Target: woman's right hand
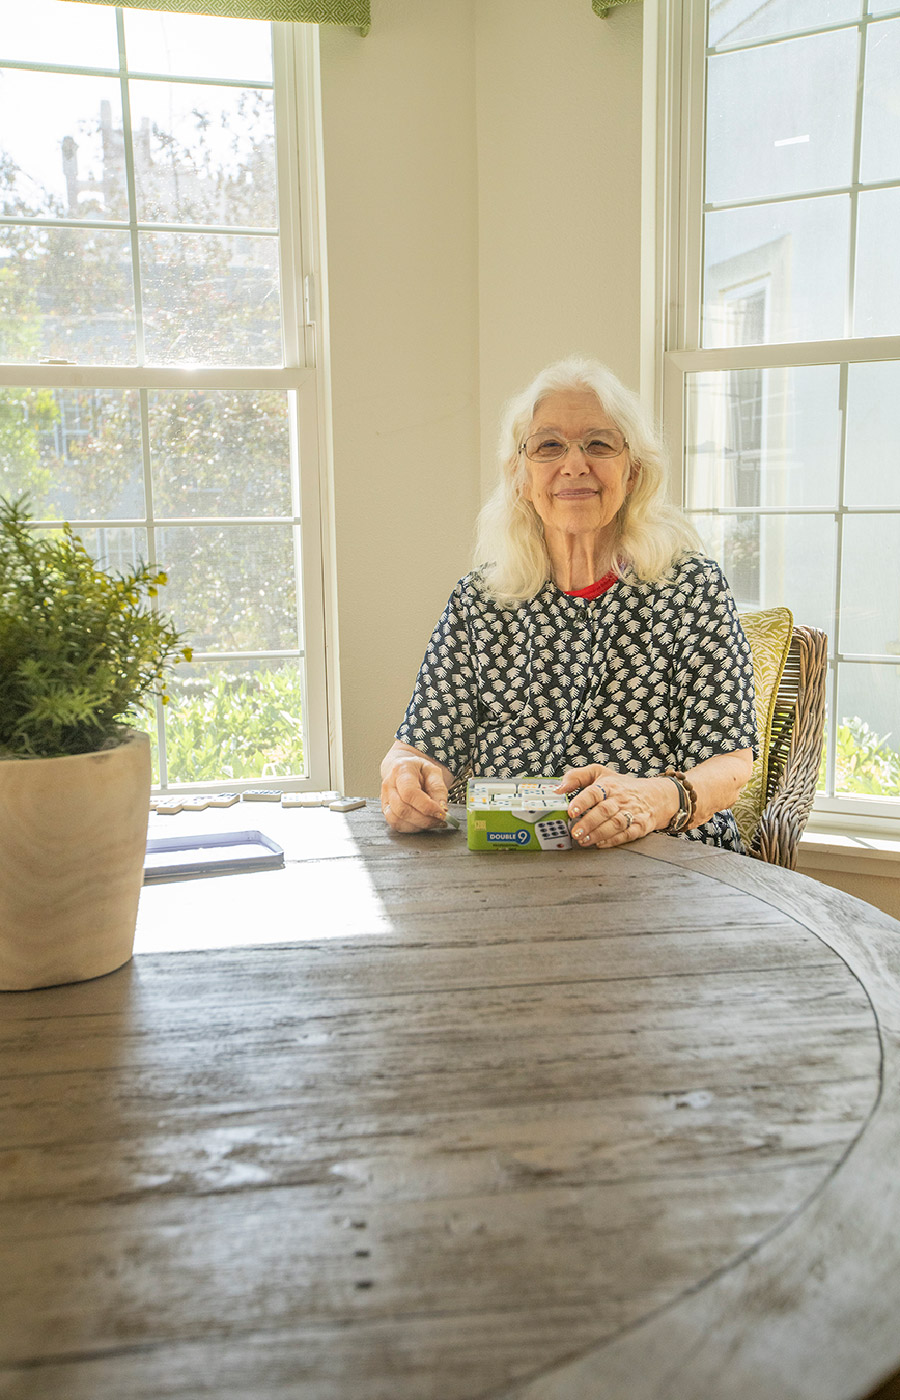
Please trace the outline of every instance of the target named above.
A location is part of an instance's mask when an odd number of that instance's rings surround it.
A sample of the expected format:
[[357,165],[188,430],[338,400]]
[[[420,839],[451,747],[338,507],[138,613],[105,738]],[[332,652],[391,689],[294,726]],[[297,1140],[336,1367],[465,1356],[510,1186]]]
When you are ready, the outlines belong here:
[[453,778],[448,770],[429,757],[412,748],[397,741],[384,759],[381,769],[382,776],[381,805],[388,825],[397,832],[407,833],[434,828],[443,824],[447,815],[449,788]]

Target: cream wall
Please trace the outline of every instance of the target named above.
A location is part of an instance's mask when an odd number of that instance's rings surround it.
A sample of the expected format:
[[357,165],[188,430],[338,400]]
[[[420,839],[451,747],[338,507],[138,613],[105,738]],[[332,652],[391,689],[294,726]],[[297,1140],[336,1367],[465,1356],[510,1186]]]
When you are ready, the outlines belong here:
[[574,350],[602,356],[635,388],[639,373],[641,6],[598,20],[588,0],[373,0],[369,36],[322,26],[321,57],[334,443],[334,497],[343,780],[346,791],[374,794],[377,766],[403,712],[429,633],[455,581],[469,567],[472,529],[484,482],[491,480],[500,402],[549,359]]
[[412,0],[373,0],[369,35],[322,26],[320,40],[331,357],[337,609],[344,789],[369,796],[378,791],[377,767],[400,721],[429,632],[468,556],[472,521],[478,507],[478,380],[477,191],[473,4],[466,0],[438,5]]
[[601,358],[632,388],[639,388],[640,360],[642,5],[632,5],[599,20],[586,0],[477,0],[476,9],[477,130],[479,215],[479,318],[482,463],[486,487],[494,483],[498,411],[501,403],[549,361],[574,352]]

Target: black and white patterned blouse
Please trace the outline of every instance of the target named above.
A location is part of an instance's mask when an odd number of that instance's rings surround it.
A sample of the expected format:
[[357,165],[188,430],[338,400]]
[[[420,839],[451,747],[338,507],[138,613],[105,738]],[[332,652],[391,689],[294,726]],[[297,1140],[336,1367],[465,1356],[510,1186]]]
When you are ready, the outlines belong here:
[[[676,562],[667,581],[648,585],[630,574],[593,601],[570,597],[550,581],[531,601],[509,610],[488,597],[477,569],[458,582],[430,640],[398,738],[438,761],[458,777],[468,771],[495,777],[562,774],[567,768],[598,762],[624,773],[654,777],[670,766],[685,771],[715,755],[757,746],[751,655],[727,584],[717,563],[693,553]],[[690,838],[740,851],[742,847],[732,813],[727,810],[685,834]]]

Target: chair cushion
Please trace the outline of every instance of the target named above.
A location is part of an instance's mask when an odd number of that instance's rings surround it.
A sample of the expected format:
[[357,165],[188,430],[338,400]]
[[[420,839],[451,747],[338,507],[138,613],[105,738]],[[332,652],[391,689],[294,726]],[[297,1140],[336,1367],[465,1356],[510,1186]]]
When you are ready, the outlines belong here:
[[764,807],[767,784],[773,719],[778,690],[793,637],[793,616],[787,607],[778,607],[739,615],[752,652],[757,727],[759,738],[759,754],[754,762],[751,777],[733,805],[735,818],[745,849],[750,850]]

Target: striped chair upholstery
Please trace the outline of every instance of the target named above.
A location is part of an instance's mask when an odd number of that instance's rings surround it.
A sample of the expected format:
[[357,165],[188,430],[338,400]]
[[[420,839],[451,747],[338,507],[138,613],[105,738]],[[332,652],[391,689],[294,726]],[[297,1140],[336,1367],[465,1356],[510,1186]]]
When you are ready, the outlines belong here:
[[827,637],[821,630],[795,625],[787,607],[740,615],[753,654],[760,750],[752,776],[733,808],[746,849],[754,858],[795,869],[797,847],[811,810],[819,774],[824,725],[827,664]]

